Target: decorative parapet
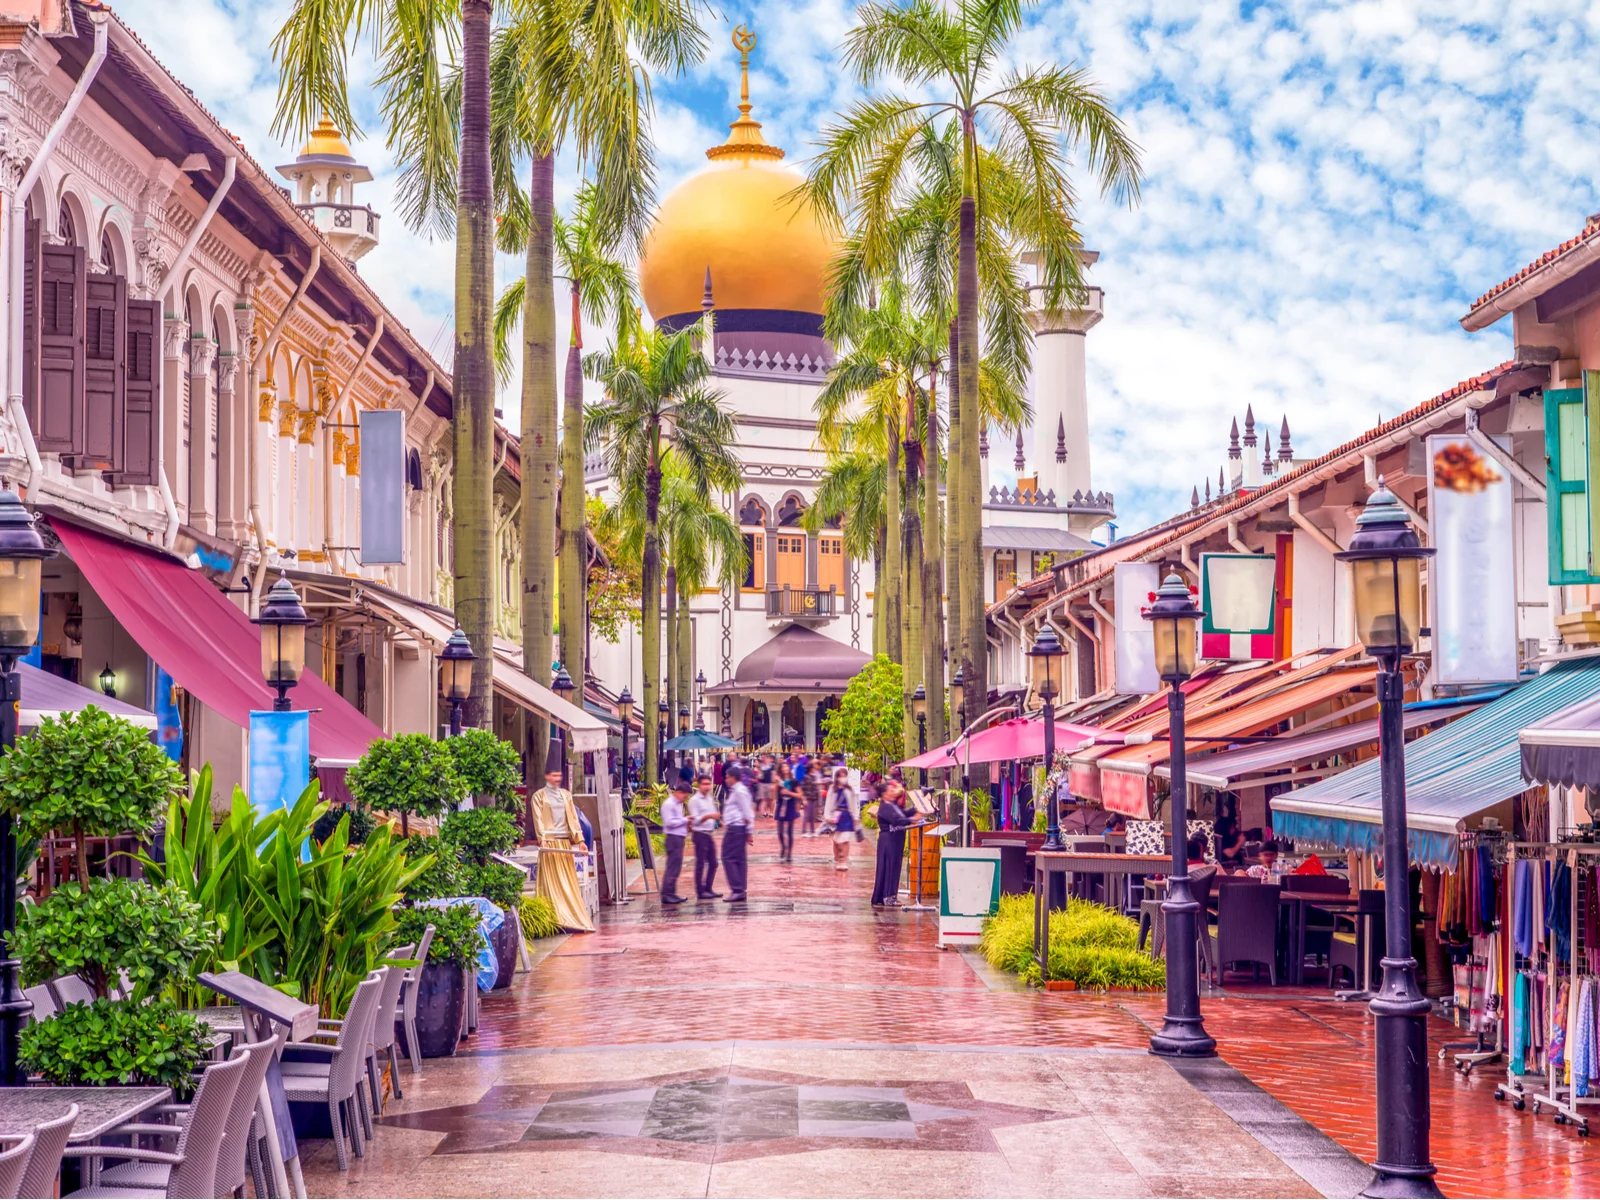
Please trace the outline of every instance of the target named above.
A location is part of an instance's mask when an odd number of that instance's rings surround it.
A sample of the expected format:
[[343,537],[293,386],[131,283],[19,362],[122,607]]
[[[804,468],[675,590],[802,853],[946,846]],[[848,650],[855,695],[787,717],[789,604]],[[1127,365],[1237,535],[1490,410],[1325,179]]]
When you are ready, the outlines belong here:
[[1084,492],[1077,490],[1065,504],[1058,504],[1056,494],[1053,489],[1042,494],[1032,489],[1020,489],[1013,491],[1006,487],[991,487],[984,508],[1048,512],[1065,512],[1070,513],[1103,512],[1109,514],[1114,513],[1114,496],[1108,492]]
[[714,370],[718,374],[743,377],[791,379],[821,382],[832,364],[822,356],[772,353],[719,346],[717,350]]

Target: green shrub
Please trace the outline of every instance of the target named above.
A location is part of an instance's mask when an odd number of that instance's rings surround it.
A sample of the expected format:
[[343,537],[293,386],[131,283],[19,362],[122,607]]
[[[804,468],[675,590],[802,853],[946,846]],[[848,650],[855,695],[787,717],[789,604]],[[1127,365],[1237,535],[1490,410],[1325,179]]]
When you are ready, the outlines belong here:
[[520,906],[520,920],[524,936],[530,940],[553,936],[562,932],[553,904],[547,897],[535,895],[523,895]]
[[499,808],[474,808],[448,813],[440,826],[440,841],[466,862],[480,864],[488,862],[491,855],[508,853],[518,845],[521,837],[521,825],[512,813]]
[[137,1085],[166,1086],[183,1095],[193,1087],[192,1073],[203,1063],[210,1051],[208,1027],[167,1000],[144,1005],[98,999],[91,1004],[74,1004],[49,1019],[31,1023],[21,1032],[20,1059],[26,1070],[42,1075],[49,1083],[65,1086],[104,1085]]
[[368,810],[358,805],[340,805],[329,809],[316,819],[311,832],[312,841],[321,844],[333,835],[341,820],[348,819],[347,834],[348,845],[355,846],[364,844],[376,827],[376,821]]
[[[1111,908],[1070,897],[1066,911],[1051,912],[1049,928],[1048,978],[1074,981],[1081,988],[1136,987],[1161,987],[1166,979],[1164,965],[1137,950],[1137,925]],[[1041,980],[1033,949],[1034,906],[1032,896],[1002,895],[998,913],[986,921],[978,947],[990,965],[1036,984]]]
[[95,878],[85,890],[76,882],[65,883],[39,904],[21,909],[16,930],[16,949],[27,985],[33,985],[63,974],[81,975],[98,997],[105,997],[124,970],[135,982],[135,998],[140,1001],[158,993],[170,976],[185,976],[196,959],[212,951],[217,942],[216,927],[206,919],[203,909],[175,885],[159,886],[120,878]]
[[1038,833],[1048,833],[1048,806],[1044,803],[1040,803],[1034,814],[1032,831]]
[[419,732],[373,742],[363,757],[348,771],[345,782],[356,803],[369,809],[402,814],[402,832],[409,834],[408,816],[435,816],[465,799],[466,788],[447,742],[438,742]]
[[427,962],[453,964],[463,968],[474,968],[483,941],[478,929],[479,915],[477,908],[469,903],[445,907],[404,907],[396,910],[395,943],[400,944],[419,944],[427,925],[435,925],[435,932],[429,948]]
[[880,827],[878,817],[878,805],[875,803],[862,807],[862,824],[865,829],[877,831]]
[[404,899],[411,902],[466,895],[461,863],[457,856],[448,848],[441,845],[439,838],[414,835],[403,841],[404,856],[409,862],[416,863],[431,855],[431,862],[407,884],[403,891]]
[[624,845],[625,859],[640,859],[640,850],[635,826],[630,821],[624,824],[623,828],[624,836]]
[[522,783],[521,761],[516,749],[487,730],[470,728],[444,742],[453,757],[456,770],[469,795],[491,797],[503,804],[511,803],[515,796],[514,789]]
[[466,896],[482,896],[506,912],[514,912],[518,907],[527,878],[526,873],[514,866],[499,861],[483,864],[468,864],[461,869]]
[[968,811],[973,828],[980,831],[988,831],[993,829],[994,810],[992,797],[986,788],[974,788],[968,794]]
[[73,833],[80,879],[89,877],[85,837],[149,832],[163,807],[182,791],[183,775],[165,752],[151,742],[148,730],[91,705],[81,710],[43,719],[34,735],[22,739],[0,759],[0,803],[16,817],[19,837],[40,838],[56,830]]

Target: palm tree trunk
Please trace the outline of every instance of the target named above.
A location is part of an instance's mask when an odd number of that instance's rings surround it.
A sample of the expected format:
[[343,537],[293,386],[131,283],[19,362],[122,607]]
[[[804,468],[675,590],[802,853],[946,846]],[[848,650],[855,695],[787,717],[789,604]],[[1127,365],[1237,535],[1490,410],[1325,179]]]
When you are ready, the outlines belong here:
[[[525,673],[541,683],[548,683],[554,623],[554,571],[556,556],[556,427],[557,393],[555,354],[556,328],[554,289],[554,156],[546,155],[534,158],[530,178],[531,221],[525,268],[523,371],[521,398],[521,626]],[[536,780],[542,776],[550,733],[548,721],[539,716],[530,722],[530,773]]]
[[644,751],[643,782],[653,784],[659,779],[659,762],[657,733],[658,703],[661,697],[661,578],[658,522],[661,479],[659,459],[653,456],[645,477],[646,518],[641,569],[641,672],[642,676],[641,699]]
[[917,728],[911,698],[921,682],[924,668],[922,640],[923,627],[922,606],[922,540],[918,498],[918,459],[920,451],[917,441],[917,426],[914,397],[907,407],[906,437],[904,441],[906,494],[902,517],[902,646],[904,654],[902,674],[904,747],[915,747]]
[[[949,663],[947,676],[952,679],[965,662],[965,627],[962,621],[961,590],[957,568],[957,555],[964,519],[961,497],[966,478],[962,455],[963,449],[959,378],[959,320],[950,323],[949,426],[947,437],[947,498],[946,509],[949,527],[946,542],[944,568],[947,585]],[[959,713],[952,710],[950,718],[954,730],[962,727]]]
[[[480,660],[493,662],[493,458],[495,382],[492,358],[494,208],[490,161],[489,59],[492,6],[488,0],[464,0],[462,55],[463,90],[456,248],[456,339],[453,364],[454,539],[454,593],[456,617]],[[473,672],[471,694],[462,718],[473,727],[486,727],[492,722],[492,675],[488,669]]]
[[572,288],[572,330],[566,364],[561,442],[559,603],[560,607],[560,658],[574,684],[574,700],[581,708],[585,685],[587,548],[583,453],[582,346],[579,290],[575,284]]
[[886,528],[884,574],[877,587],[875,608],[883,608],[885,638],[885,653],[895,662],[903,662],[901,621],[902,553],[899,468],[900,447],[898,433],[891,420],[887,428],[887,448],[885,503],[885,522]]
[[[959,364],[963,484],[961,502],[963,517],[957,567],[962,593],[962,619],[965,624],[965,693],[970,721],[987,709],[988,671],[984,595],[984,565],[982,541],[981,482],[978,441],[981,418],[978,382],[979,349],[978,344],[979,296],[976,260],[975,203],[970,191],[962,199],[960,211],[957,296],[960,354]],[[974,783],[987,782],[987,768],[973,771]]]
[[676,635],[678,588],[676,566],[669,561],[665,576],[665,600],[666,608],[664,624],[665,652],[664,694],[668,703],[666,718],[668,738],[675,736],[677,731],[678,687],[678,639]]
[[691,592],[681,580],[678,608],[678,689],[681,703],[689,707],[690,728],[694,728],[696,715],[693,675],[692,629],[690,615]]
[[874,598],[872,620],[872,652],[874,656],[887,653],[885,607],[883,587],[886,576],[886,568],[883,547],[885,539],[880,529],[873,555],[874,576]]
[[937,398],[937,373],[931,371],[924,448],[922,542],[922,602],[924,677],[927,701],[927,741],[930,748],[945,742],[944,706],[945,702],[944,673],[945,634],[943,599],[944,544],[939,499],[939,428]]

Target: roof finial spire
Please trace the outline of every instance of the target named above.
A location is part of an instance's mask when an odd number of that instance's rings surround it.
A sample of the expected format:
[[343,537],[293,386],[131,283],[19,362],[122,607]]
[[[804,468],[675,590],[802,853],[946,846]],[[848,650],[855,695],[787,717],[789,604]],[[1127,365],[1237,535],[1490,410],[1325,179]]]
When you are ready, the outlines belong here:
[[1269,433],[1263,440],[1262,474],[1264,478],[1271,477],[1274,471],[1272,448],[1272,439]]
[[1219,497],[1226,493],[1226,488],[1224,468],[1219,467],[1218,487],[1217,492]]
[[1022,471],[1025,467],[1026,463],[1024,451],[1024,443],[1023,434],[1021,428],[1019,427],[1016,438],[1016,451],[1014,459],[1014,466],[1017,471]]
[[1231,426],[1228,454],[1229,460],[1237,460],[1241,458],[1238,422],[1237,418],[1233,418]]
[[989,447],[987,437],[987,429],[985,427],[980,430],[980,435],[979,450],[981,458],[987,459],[989,454]]
[[1067,459],[1067,450],[1064,425],[1064,416],[1058,416],[1058,428],[1056,450],[1055,454],[1057,463],[1065,463]]
[[1247,403],[1247,409],[1243,442],[1245,447],[1254,447],[1257,443],[1253,413],[1253,407]]
[[708,263],[705,271],[704,280],[704,288],[702,302],[702,312],[708,312],[714,307],[713,298],[713,288],[711,268]]
[[1278,457],[1279,461],[1287,463],[1292,462],[1293,456],[1290,438],[1290,431],[1286,416],[1282,420],[1280,431]]
[[1191,500],[1191,507],[1192,509],[1200,507],[1200,497],[1198,487],[1192,489]]
[[785,151],[767,143],[761,133],[761,125],[750,116],[752,107],[749,97],[749,81],[748,74],[750,55],[757,43],[757,36],[741,24],[732,33],[732,43],[739,52],[741,73],[739,117],[730,124],[730,134],[726,142],[706,151],[707,157],[714,160],[725,157],[764,158],[782,159]]
[[1209,478],[1206,478],[1204,482],[1204,495],[1206,503],[1210,503],[1212,496],[1211,487]]

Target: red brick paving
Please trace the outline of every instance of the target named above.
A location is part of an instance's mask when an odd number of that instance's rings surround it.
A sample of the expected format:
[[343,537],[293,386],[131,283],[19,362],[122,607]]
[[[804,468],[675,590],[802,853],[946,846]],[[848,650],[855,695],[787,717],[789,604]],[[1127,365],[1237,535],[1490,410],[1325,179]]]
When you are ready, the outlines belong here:
[[[798,863],[780,866],[770,825],[762,825],[752,846],[750,907],[687,904],[664,915],[652,897],[606,913],[596,934],[571,938],[510,993],[484,999],[476,1049],[740,1040],[1142,1049],[1164,1010],[1164,996],[991,991],[960,955],[935,949],[935,914],[894,913],[873,917],[867,903],[871,880],[870,845],[861,848],[849,875],[832,871],[826,841],[797,840]],[[1205,1020],[1226,1062],[1366,1162],[1375,1156],[1372,1019],[1363,1003],[1340,1004],[1318,989],[1252,989],[1204,1000]],[[1500,1065],[1479,1067],[1469,1079],[1430,1056],[1432,1145],[1446,1196],[1600,1196],[1600,1143],[1492,1098]],[[1432,1021],[1433,1044],[1461,1039],[1460,1032],[1444,1021]]]

